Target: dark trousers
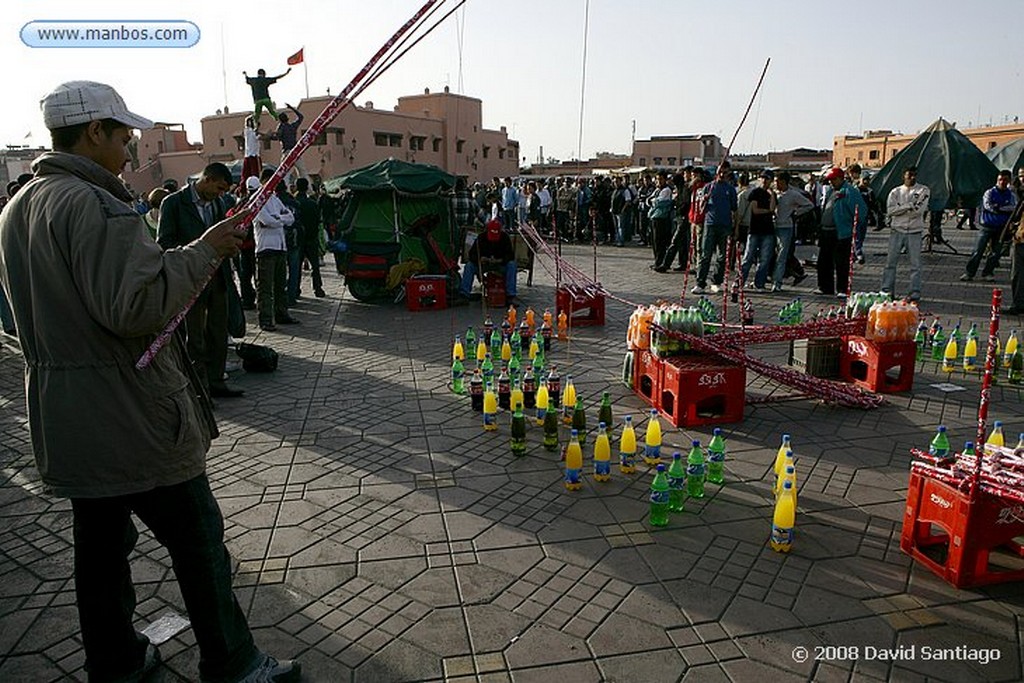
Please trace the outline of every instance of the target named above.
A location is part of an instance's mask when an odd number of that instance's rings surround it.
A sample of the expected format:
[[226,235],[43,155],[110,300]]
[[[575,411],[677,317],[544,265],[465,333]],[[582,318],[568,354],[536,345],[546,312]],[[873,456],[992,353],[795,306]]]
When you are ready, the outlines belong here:
[[132,628],[136,598],[128,559],[139,536],[130,514],[135,513],[170,554],[172,565],[200,650],[199,674],[209,680],[233,680],[248,670],[258,654],[245,617],[232,592],[230,556],[223,542],[224,520],[204,474],[183,483],[116,498],[72,499],[75,585],[89,680],[94,683],[124,676],[141,665],[147,641]]
[[189,355],[202,381],[206,382],[208,386],[222,384],[227,354],[228,324],[228,307],[227,288],[222,274],[219,269],[187,314],[185,320],[187,335],[187,346]]
[[1024,309],[1024,243],[1017,242],[1013,242],[1011,249],[1011,280],[1012,306],[1019,309]]
[[691,227],[687,219],[683,218],[675,218],[675,228],[662,261],[658,265],[665,269],[669,269],[678,254],[681,266],[685,270],[689,265],[689,256]]
[[266,250],[257,254],[257,298],[258,320],[261,325],[273,324],[276,319],[287,318],[287,279],[286,252],[282,250]]
[[853,236],[839,239],[836,230],[821,230],[819,238],[819,250],[817,264],[818,289],[825,294],[846,293],[849,283],[849,262]]
[[983,276],[992,275],[999,263],[1002,247],[1000,239],[1004,228],[989,228],[983,225],[979,231],[976,242],[975,248],[966,265],[966,274],[972,277],[975,276],[985,254],[986,248],[990,249],[982,271]]
[[248,248],[241,251],[238,256],[236,262],[236,268],[238,275],[242,301],[243,305],[250,307],[254,305],[256,300],[256,296],[254,284],[255,271],[256,267],[255,262],[255,253],[254,248]]
[[650,218],[651,227],[650,236],[654,257],[654,263],[656,267],[661,265],[668,249],[672,233],[671,219],[667,216],[662,218]]
[[309,264],[310,268],[310,275],[315,293],[323,290],[323,282],[320,270],[320,246],[319,242],[308,242],[303,245],[302,256]]

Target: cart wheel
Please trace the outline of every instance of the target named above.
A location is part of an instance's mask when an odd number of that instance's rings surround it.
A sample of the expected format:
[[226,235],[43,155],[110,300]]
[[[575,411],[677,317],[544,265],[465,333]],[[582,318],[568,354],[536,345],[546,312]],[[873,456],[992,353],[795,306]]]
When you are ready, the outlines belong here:
[[347,287],[354,298],[363,302],[372,302],[379,301],[386,293],[383,280],[358,278],[348,280]]

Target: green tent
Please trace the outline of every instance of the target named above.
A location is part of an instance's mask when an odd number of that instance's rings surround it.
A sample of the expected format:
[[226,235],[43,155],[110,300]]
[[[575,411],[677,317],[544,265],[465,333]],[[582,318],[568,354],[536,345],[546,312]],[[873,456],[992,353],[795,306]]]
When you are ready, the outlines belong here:
[[438,219],[437,225],[430,229],[430,235],[449,258],[458,253],[457,237],[453,228],[454,222],[447,193],[454,187],[456,180],[454,176],[434,166],[410,163],[390,158],[325,181],[327,192],[351,191],[351,198],[339,223],[340,235],[348,243],[400,243],[400,261],[416,258],[429,267],[432,263],[421,237],[413,228],[418,221]]
[[931,197],[929,207],[932,211],[957,208],[959,199],[963,206],[978,206],[984,192],[994,184],[998,171],[995,166],[977,146],[945,120],[940,118],[898,153],[871,179],[871,186],[883,209],[890,191],[903,182],[903,170],[910,165],[917,165],[917,181],[929,187]]
[[1024,138],[1020,138],[998,145],[987,151],[986,155],[995,165],[1000,170],[1004,169],[1009,170],[1015,175],[1020,168],[1024,167]]

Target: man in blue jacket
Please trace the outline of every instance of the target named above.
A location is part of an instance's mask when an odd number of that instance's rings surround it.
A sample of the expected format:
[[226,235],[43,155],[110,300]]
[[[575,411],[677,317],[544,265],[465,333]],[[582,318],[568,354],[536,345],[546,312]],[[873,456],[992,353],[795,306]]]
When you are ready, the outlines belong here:
[[822,213],[817,264],[818,284],[815,294],[832,295],[845,299],[849,285],[849,264],[853,236],[858,226],[867,225],[868,208],[860,192],[848,182],[842,168],[834,167],[823,176],[827,183],[821,202]]
[[690,292],[697,294],[704,293],[710,271],[711,259],[715,258],[715,269],[712,275],[711,292],[718,292],[723,282],[729,238],[734,236],[735,215],[738,205],[737,191],[730,181],[731,167],[727,160],[719,166],[715,181],[704,188],[706,199],[703,242],[699,260],[696,285]]
[[998,175],[995,186],[986,191],[983,197],[979,233],[974,250],[966,265],[966,272],[960,277],[960,281],[971,281],[975,277],[987,246],[990,250],[982,272],[982,279],[989,281],[994,280],[994,270],[998,266],[1004,237],[1004,231],[1017,203],[1015,192],[1010,188],[1011,172],[1007,170],[1001,170]]

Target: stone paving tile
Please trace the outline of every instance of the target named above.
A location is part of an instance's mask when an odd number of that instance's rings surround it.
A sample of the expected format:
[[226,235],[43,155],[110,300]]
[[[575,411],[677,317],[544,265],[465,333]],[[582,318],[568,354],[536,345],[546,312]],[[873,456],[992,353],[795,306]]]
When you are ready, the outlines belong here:
[[[900,553],[899,544],[910,447],[925,444],[940,420],[958,439],[973,434],[979,379],[956,373],[948,378],[930,362],[918,362],[914,390],[873,411],[840,409],[805,400],[748,405],[743,423],[723,426],[729,448],[726,486],[712,488],[663,530],[646,524],[648,468],[601,486],[589,479],[577,494],[564,491],[558,459],[539,447],[535,425],[528,425],[529,454],[514,461],[503,432],[484,434],[478,416],[445,389],[451,330],[479,324],[482,312],[473,306],[434,314],[353,303],[330,272],[327,300],[300,300],[295,312],[307,323],[293,336],[263,333],[254,338],[279,350],[282,366],[273,376],[234,375],[247,396],[217,407],[223,435],[210,450],[209,475],[225,516],[226,537],[235,562],[237,593],[262,646],[302,656],[309,681],[758,680],[1018,680],[1021,671],[1020,644],[1011,639],[1024,613],[1013,585],[964,592],[953,588]],[[84,678],[74,607],[70,507],[42,495],[24,423],[21,359],[5,345],[0,347],[0,457],[6,477],[0,491],[0,680]],[[617,425],[627,413],[643,431],[646,407],[617,381],[629,307],[609,300],[605,328],[576,328],[569,349],[557,344],[550,357],[573,378],[591,412],[602,390],[611,391]],[[956,646],[997,647],[1004,656],[994,663],[857,660],[795,664],[790,653],[796,646]],[[781,432],[792,432],[797,454],[800,514],[794,553],[780,557],[764,546],[772,510],[771,465]],[[986,286],[955,283],[964,257],[925,255],[926,310],[944,319],[982,320],[988,309]],[[141,623],[183,608],[166,552],[142,526],[133,564]],[[648,275],[645,249],[603,250],[602,283],[634,301],[678,297],[681,278]],[[195,637],[188,629],[161,646],[166,662],[156,680],[178,682],[197,677]],[[1001,382],[992,391],[993,413],[1012,426],[1021,419],[1021,390]],[[857,269],[858,282],[877,283],[883,244],[871,233],[867,266]],[[708,427],[664,430],[666,450],[711,436]],[[520,293],[540,311],[552,301],[551,281],[539,272],[536,285]],[[752,295],[758,320],[768,318],[787,297]],[[759,396],[789,391],[751,373],[747,390]],[[785,362],[786,344],[750,349],[771,362]],[[929,385],[948,379],[969,389],[946,395]],[[798,288],[811,313],[823,303]],[[569,258],[588,259],[589,252],[568,246]],[[952,232],[951,239],[964,247],[971,235]]]

